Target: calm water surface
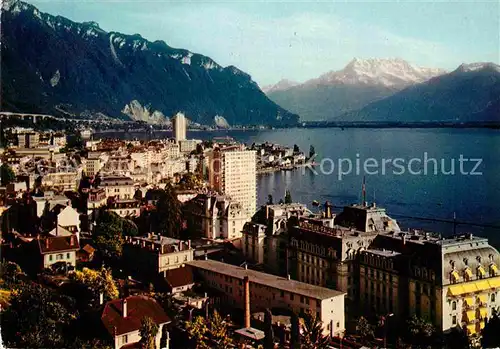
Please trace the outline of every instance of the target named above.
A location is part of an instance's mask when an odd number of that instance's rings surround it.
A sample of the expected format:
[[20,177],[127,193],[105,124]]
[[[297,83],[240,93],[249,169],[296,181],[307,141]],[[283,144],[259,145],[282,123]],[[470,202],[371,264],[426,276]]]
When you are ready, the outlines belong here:
[[[310,205],[313,200],[321,202],[328,200],[335,205],[341,206],[360,202],[363,176],[363,163],[368,158],[372,158],[380,164],[378,174],[365,174],[367,201],[385,207],[390,215],[394,215],[404,228],[413,227],[449,234],[453,232],[453,224],[424,221],[397,217],[400,215],[453,220],[454,213],[459,221],[498,226],[499,228],[492,228],[458,225],[457,232],[471,232],[487,236],[496,244],[500,243],[500,132],[494,130],[474,129],[327,129],[295,129],[246,131],[188,132],[188,138],[206,139],[227,135],[247,144],[269,142],[292,146],[296,143],[307,155],[310,145],[314,145],[319,161],[325,158],[331,158],[335,166],[332,171],[331,162],[324,162],[324,173],[317,167],[318,174],[300,169],[261,175],[258,180],[258,204],[264,204],[270,193],[276,202],[284,196],[285,190],[289,189],[294,200]],[[460,173],[460,155],[467,159],[481,159],[482,163],[476,170],[481,175],[464,175]],[[434,174],[434,163],[429,159],[426,176],[423,172],[424,166],[413,160],[412,171],[422,170],[420,174],[408,173],[408,162],[413,158],[424,160],[424,151],[428,157],[437,159],[437,175]],[[354,172],[339,179],[337,165],[340,158],[352,161]],[[396,174],[402,172],[388,162],[386,172],[382,174],[382,159],[389,159],[401,158],[406,173]],[[442,160],[446,171],[452,170],[452,158],[455,163],[455,174],[442,175]],[[471,162],[463,162],[463,172],[470,172],[475,165]],[[356,158],[360,163],[360,173],[355,172]],[[347,160],[344,160],[344,169],[348,169]],[[369,171],[377,170],[372,167]]]

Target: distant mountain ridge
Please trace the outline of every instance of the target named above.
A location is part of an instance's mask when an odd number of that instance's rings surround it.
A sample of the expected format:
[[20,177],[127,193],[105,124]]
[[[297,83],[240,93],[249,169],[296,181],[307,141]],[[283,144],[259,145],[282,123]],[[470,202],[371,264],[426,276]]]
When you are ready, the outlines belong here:
[[296,125],[298,116],[282,108],[268,98],[248,74],[233,66],[223,67],[208,57],[182,49],[172,48],[162,41],[148,41],[138,34],[132,35],[103,31],[96,22],[76,23],[65,18],[40,12],[35,6],[19,1],[7,1],[3,3],[2,19],[2,110],[76,115],[102,112],[113,117],[137,119],[154,123],[161,123],[164,116],[170,116],[181,110],[193,121],[204,124],[214,124],[216,119],[224,118],[230,125]]
[[340,116],[339,120],[348,121],[357,120],[355,121],[410,122],[442,121],[463,122],[500,122],[500,66],[491,62],[481,63],[462,64],[454,71],[431,79],[423,83],[411,86],[385,99],[371,103],[359,110],[350,112]]
[[423,82],[428,80],[433,77],[446,73],[444,69],[418,67],[413,65],[402,59],[361,59],[355,58],[341,70],[329,72],[320,76],[319,78],[306,81],[303,85],[310,85],[321,84],[326,85],[337,84],[354,85],[358,84],[373,85],[378,85],[396,89]]
[[277,83],[273,85],[268,85],[261,88],[264,93],[270,93],[276,91],[283,91],[291,88],[300,84],[300,83],[286,79],[282,79]]
[[390,96],[406,87],[423,82],[431,78],[446,73],[441,69],[417,67],[401,59],[363,59],[355,58],[342,69],[326,73],[317,78],[309,80],[301,84],[283,89],[278,87],[268,90],[267,94],[274,101],[285,108],[300,115],[302,120],[308,121],[317,120],[334,119],[345,113],[359,109],[373,102]]

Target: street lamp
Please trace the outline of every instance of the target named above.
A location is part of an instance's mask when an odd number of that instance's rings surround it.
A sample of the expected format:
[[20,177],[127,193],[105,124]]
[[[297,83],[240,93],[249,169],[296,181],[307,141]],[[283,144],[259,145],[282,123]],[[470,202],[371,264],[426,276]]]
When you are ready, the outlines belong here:
[[389,313],[381,318],[382,322],[383,320],[384,332],[384,348],[387,348],[387,323],[386,319],[395,315],[393,313]]

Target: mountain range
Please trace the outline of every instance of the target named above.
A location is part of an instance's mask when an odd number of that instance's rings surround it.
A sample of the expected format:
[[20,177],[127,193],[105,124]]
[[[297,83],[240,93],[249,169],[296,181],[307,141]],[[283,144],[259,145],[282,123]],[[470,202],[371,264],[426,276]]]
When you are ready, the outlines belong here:
[[348,112],[360,109],[372,102],[386,98],[409,86],[423,82],[431,78],[446,73],[441,69],[437,69],[417,67],[401,59],[361,59],[355,58],[341,70],[329,72],[300,84],[293,85],[281,82],[267,89],[266,93],[274,101],[280,105],[300,115],[303,121],[334,119]]
[[208,57],[185,50],[171,47],[162,41],[148,41],[138,34],[132,35],[103,31],[96,22],[77,23],[63,17],[42,13],[35,7],[22,1],[4,1],[1,15],[2,69],[1,79],[2,93],[2,110],[11,111],[76,116],[100,113],[116,118],[133,119],[154,123],[162,123],[179,111],[183,111],[192,121],[211,126],[217,121],[231,125],[296,125],[298,116],[282,108],[268,98],[248,74],[233,66],[223,67]]
[[447,74],[441,75],[422,83],[410,86],[389,97],[369,104],[359,110],[346,113],[338,118],[344,121],[382,121],[399,122],[403,121],[418,122],[438,121],[459,122],[500,122],[500,66],[493,63],[473,63],[460,65],[457,69]]

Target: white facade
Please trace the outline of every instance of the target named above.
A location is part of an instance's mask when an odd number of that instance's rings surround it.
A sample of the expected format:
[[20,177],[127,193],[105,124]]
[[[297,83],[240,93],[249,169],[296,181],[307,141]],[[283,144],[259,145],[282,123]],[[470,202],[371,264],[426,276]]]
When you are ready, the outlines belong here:
[[250,150],[244,150],[240,147],[231,147],[224,149],[216,149],[209,153],[209,181],[212,188],[229,196],[234,200],[241,203],[247,214],[251,217],[256,211],[256,193],[257,189],[256,182],[256,151]]
[[179,112],[172,118],[173,128],[174,137],[177,143],[178,142],[186,139],[187,123],[187,122],[186,118],[184,114]]
[[66,229],[73,231],[73,229],[69,229],[67,228],[75,227],[76,231],[74,232],[80,232],[80,215],[75,209],[70,206],[67,206],[57,215],[57,219],[58,225]]

